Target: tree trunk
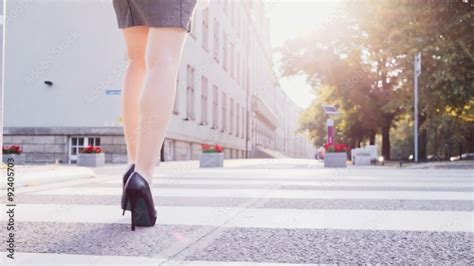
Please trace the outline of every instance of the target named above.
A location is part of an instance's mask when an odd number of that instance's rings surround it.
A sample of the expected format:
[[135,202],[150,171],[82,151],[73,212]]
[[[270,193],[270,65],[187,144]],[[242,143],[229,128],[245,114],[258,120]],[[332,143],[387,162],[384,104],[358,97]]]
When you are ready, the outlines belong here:
[[420,130],[420,129],[424,124],[426,121],[426,114],[423,112],[421,112],[418,117],[419,119],[419,133],[418,142],[418,157],[419,161],[426,161],[427,159],[427,131],[426,127],[422,127],[425,128]]
[[385,160],[390,160],[390,126],[384,126],[386,127],[382,127],[382,156],[383,156]]
[[375,145],[375,141],[376,135],[375,133],[371,133],[369,139],[369,144],[371,145]]
[[445,143],[444,152],[445,156],[445,160],[449,160],[450,157],[448,145],[446,144]]
[[440,156],[438,153],[439,153],[439,144],[438,144],[439,142],[438,137],[439,139],[438,132],[438,128],[435,127],[434,134],[435,138],[434,136],[434,153],[437,158],[435,159],[438,160],[439,160]]
[[427,159],[427,130],[425,129],[423,130],[421,130],[419,136],[419,150],[418,157],[419,161],[426,161]]

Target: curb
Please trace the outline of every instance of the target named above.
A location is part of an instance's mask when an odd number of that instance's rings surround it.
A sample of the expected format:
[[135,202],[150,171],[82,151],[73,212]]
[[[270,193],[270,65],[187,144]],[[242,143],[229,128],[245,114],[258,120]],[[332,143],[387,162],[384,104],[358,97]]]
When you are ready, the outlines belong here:
[[[15,188],[31,186],[36,186],[51,183],[96,177],[95,172],[90,168],[86,167],[72,166],[56,165],[16,165],[14,168],[14,186]],[[6,189],[8,186],[6,178],[7,176],[6,172],[7,166],[2,163],[2,170],[5,177],[4,182],[0,183],[0,189]]]

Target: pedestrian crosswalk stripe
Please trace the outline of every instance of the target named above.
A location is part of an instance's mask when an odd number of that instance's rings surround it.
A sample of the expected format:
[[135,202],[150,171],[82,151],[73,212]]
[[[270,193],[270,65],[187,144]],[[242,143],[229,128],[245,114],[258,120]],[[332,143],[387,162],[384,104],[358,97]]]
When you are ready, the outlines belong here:
[[[230,174],[225,174],[215,175],[199,173],[189,173],[172,172],[168,173],[156,173],[153,177],[157,179],[182,179],[197,180],[201,179],[214,180],[269,180],[318,181],[331,180],[340,181],[373,181],[382,182],[389,181],[412,182],[470,182],[474,176],[465,175],[457,176],[450,175],[438,176],[434,174],[428,177],[406,175],[401,176],[380,175],[368,174],[364,175],[342,174],[329,175],[316,172],[311,175],[306,174],[304,175],[292,173],[279,173],[271,172],[271,174],[266,173],[259,175],[255,173],[243,175],[241,174],[237,175],[229,173]],[[121,180],[118,177],[117,180]]]
[[[474,212],[456,211],[434,211],[382,210],[340,210],[310,209],[281,209],[230,207],[156,206],[158,216],[157,224],[216,226],[233,227],[280,228],[297,228],[359,230],[391,230],[414,231],[449,231],[474,232],[472,222],[474,218]],[[120,206],[88,205],[44,204],[17,204],[15,211],[17,215],[17,221],[34,222],[97,223],[130,223],[130,213],[122,217]],[[5,221],[8,217],[2,216],[0,220]]]
[[283,265],[287,266],[298,265],[309,265],[307,264],[277,263],[240,262],[206,261],[184,261],[170,260],[166,258],[154,257],[124,256],[107,256],[89,255],[67,254],[28,253],[22,252],[15,253],[15,259],[13,260],[5,258],[7,252],[0,252],[2,258],[1,265],[22,265],[26,264],[43,265],[61,265],[74,263],[76,265],[154,265],[178,265],[187,266],[212,265],[235,266],[245,266],[249,265],[262,266],[279,266]]
[[[404,169],[376,168],[366,168],[326,169],[322,168],[314,169],[267,169],[263,168],[255,169],[234,169],[225,167],[223,168],[217,168],[173,169],[167,169],[157,168],[154,175],[160,177],[174,176],[203,177],[230,178],[256,176],[260,178],[272,178],[276,177],[291,178],[331,178],[335,177],[340,178],[371,178],[378,179],[395,178],[409,180],[417,178],[423,179],[440,178],[450,178],[454,179],[459,178],[472,178],[474,174],[469,174],[464,171],[454,171],[451,169]],[[127,169],[123,167],[123,173]]]
[[[376,187],[380,186],[395,187],[420,187],[457,188],[474,188],[474,184],[471,182],[456,183],[451,181],[452,182],[449,184],[438,182],[380,182],[369,181],[364,182],[332,180],[318,181],[295,181],[287,180],[289,181],[267,180],[205,180],[199,179],[195,180],[183,179],[158,179],[154,179],[152,184],[180,184],[203,185],[270,185],[315,186],[333,186]],[[118,185],[122,184],[122,180],[111,180],[103,183]]]
[[[211,190],[178,188],[159,188],[153,187],[153,195],[167,197],[220,197],[253,198],[283,198],[287,199],[292,198],[319,199],[390,199],[423,200],[473,200],[474,193],[470,192],[432,191],[356,191],[346,190],[342,191],[332,190],[310,190],[272,189],[241,189],[237,190],[231,189],[215,189]],[[103,187],[70,187],[66,188],[60,188],[33,192],[30,194],[49,195],[121,195],[122,191],[120,187],[115,188]]]

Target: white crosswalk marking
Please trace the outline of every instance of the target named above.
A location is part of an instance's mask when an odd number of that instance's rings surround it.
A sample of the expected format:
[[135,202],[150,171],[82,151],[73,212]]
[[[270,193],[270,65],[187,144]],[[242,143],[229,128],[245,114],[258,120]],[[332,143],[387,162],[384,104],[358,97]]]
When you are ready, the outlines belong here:
[[[472,221],[474,221],[474,213],[470,212],[442,211],[409,211],[339,210],[306,210],[284,209],[268,209],[184,206],[174,207],[162,206],[156,208],[160,216],[157,221],[160,224],[189,225],[223,226],[232,227],[288,228],[348,229],[377,230],[434,231],[455,231],[474,232]],[[43,205],[39,213],[37,204],[22,204],[17,207],[17,212],[24,214],[18,220],[23,221],[31,221],[79,223],[84,222],[84,218],[90,213],[101,214],[88,217],[87,223],[129,223],[129,217],[123,217],[116,206],[63,205],[53,204]],[[7,217],[2,217],[1,221],[5,221]],[[230,222],[226,221],[233,218]]]
[[[150,258],[133,256],[101,256],[81,255],[59,254],[27,253],[21,253],[17,255],[21,259],[15,260],[14,264],[4,260],[1,265],[15,265],[34,264],[36,265],[41,264],[51,266],[53,261],[59,264],[71,264],[71,263],[83,265],[96,265],[100,264],[105,265],[138,265],[136,264],[145,265],[179,265],[186,266],[213,265],[236,266],[247,266],[251,265],[262,266],[282,266],[303,265],[307,266],[309,264],[299,264],[277,263],[236,262],[206,261],[175,261],[164,258]],[[2,257],[7,253],[1,252]]]
[[[451,192],[409,191],[336,191],[314,190],[272,190],[271,192],[263,189],[214,189],[210,190],[206,189],[160,188],[155,188],[152,190],[155,195],[170,197],[234,197],[255,198],[259,197],[268,198],[294,198],[317,199],[400,199],[421,200],[425,199],[438,200],[473,200],[473,193],[469,192]],[[121,190],[117,188],[90,187],[88,188],[66,188],[43,191],[33,193],[33,194],[52,195],[121,195]]]
[[[156,227],[140,227],[134,232],[130,231],[130,211],[123,217],[120,209],[121,181],[119,173],[116,179],[99,177],[94,180],[25,188],[18,196],[15,218],[19,232],[16,249],[17,263],[46,263],[56,260],[59,264],[73,261],[80,264],[222,265],[288,265],[302,263],[387,263],[405,262],[414,263],[431,262],[464,264],[474,258],[466,246],[472,244],[474,233],[474,187],[472,174],[466,170],[452,172],[388,170],[386,177],[380,170],[347,169],[339,178],[326,169],[311,169],[311,174],[295,170],[292,176],[285,169],[245,170],[243,175],[241,169],[196,169],[172,178],[165,178],[166,173],[160,173],[154,180],[153,191],[158,217]],[[2,266],[10,263],[2,252]],[[8,216],[2,215],[0,221],[6,223]]]
[[[329,187],[334,186],[359,187],[375,187],[382,186],[391,187],[389,186],[398,187],[430,187],[437,188],[435,187],[448,188],[474,188],[474,184],[468,182],[457,184],[448,184],[446,182],[423,181],[399,182],[383,182],[383,183],[371,181],[360,181],[344,182],[340,180],[323,180],[315,182],[313,178],[306,181],[289,181],[267,180],[209,180],[196,178],[193,180],[159,179],[155,180],[153,184],[168,184],[175,185],[179,184],[202,185],[271,185],[304,186],[325,186]],[[107,184],[113,184],[117,185],[123,181],[118,180],[106,181]],[[451,182],[454,180],[448,180]]]

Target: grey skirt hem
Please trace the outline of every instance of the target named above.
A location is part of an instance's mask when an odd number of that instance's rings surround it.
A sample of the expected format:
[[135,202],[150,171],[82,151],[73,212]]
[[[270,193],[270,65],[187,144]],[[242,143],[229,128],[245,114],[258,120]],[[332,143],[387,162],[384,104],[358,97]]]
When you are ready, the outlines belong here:
[[116,15],[118,27],[121,29],[136,26],[163,27],[178,27],[183,28],[188,32],[190,32],[192,28],[192,20],[195,10],[197,0],[113,0],[113,4]]
[[181,28],[185,29],[188,33],[191,32],[192,27],[192,23],[190,20],[189,25],[176,25],[175,23],[171,23],[164,21],[166,22],[143,23],[139,23],[131,24],[133,23],[125,24],[119,24],[118,27],[120,29],[131,27],[139,26],[158,27],[164,27],[177,28]]

